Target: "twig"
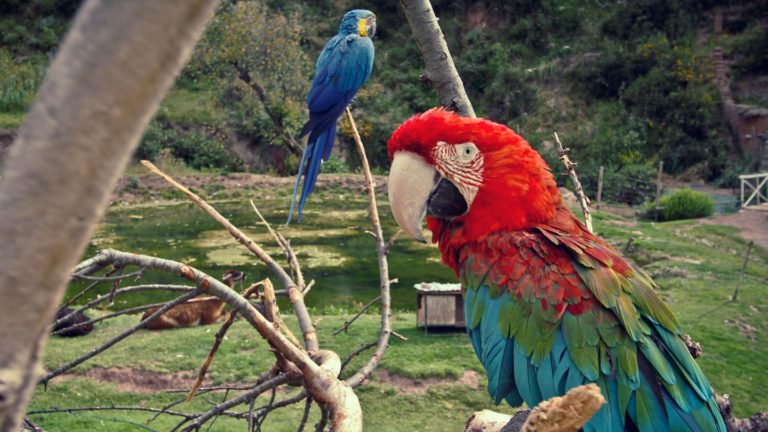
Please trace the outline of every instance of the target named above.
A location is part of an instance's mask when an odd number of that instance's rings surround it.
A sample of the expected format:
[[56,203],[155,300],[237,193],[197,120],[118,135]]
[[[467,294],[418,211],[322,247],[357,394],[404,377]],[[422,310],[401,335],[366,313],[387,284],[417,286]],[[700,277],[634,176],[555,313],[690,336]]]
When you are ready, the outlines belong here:
[[276,276],[287,291],[300,325],[304,338],[306,349],[311,352],[319,349],[316,331],[306,307],[301,290],[293,280],[278,263],[258,245],[204,200],[160,170],[149,161],[143,160],[140,162],[153,173],[157,175],[182,192],[200,208],[227,229],[233,237],[266,264],[271,273]]
[[271,407],[275,404],[276,390],[274,386],[271,390],[270,400],[266,406],[266,408],[263,412],[258,418],[259,419],[256,424],[257,429],[255,430],[260,431],[264,421],[265,421],[267,416],[271,411]]
[[[119,287],[122,280],[122,275],[125,268],[121,265],[114,265],[117,269],[116,274],[117,279],[113,281],[112,287],[109,293],[109,297],[110,305],[114,305],[115,293]],[[143,267],[138,271],[143,273]]]
[[388,255],[391,248],[394,244],[395,242],[404,232],[399,226],[395,233],[391,236],[390,240],[386,243],[385,248],[385,255]]
[[312,400],[311,396],[307,396],[305,406],[302,418],[298,427],[297,432],[303,432],[305,426],[308,421],[313,400]]
[[[72,304],[78,299],[86,294],[102,282],[97,280],[92,282],[92,283],[68,300],[60,305],[59,310]],[[105,274],[109,277],[117,271],[117,266]],[[76,278],[78,276],[73,275],[72,278]]]
[[100,282],[113,281],[119,281],[126,278],[134,277],[138,277],[142,276],[144,272],[143,268],[134,272],[126,274],[121,274],[119,273],[122,267],[116,267],[115,270],[118,274],[114,276],[91,276],[84,274],[77,274],[72,276],[75,278],[80,279]]
[[274,112],[271,107],[272,105],[265,91],[258,82],[252,79],[248,70],[236,61],[233,65],[238,73],[238,78],[250,88],[255,93],[262,103],[262,106],[275,127],[279,130],[285,141],[289,150],[297,156],[301,158],[303,151],[301,144],[297,142],[293,136],[283,125],[279,114]]
[[311,289],[314,285],[315,284],[315,280],[313,278],[306,286],[303,291],[302,294],[306,295]]
[[752,248],[754,244],[754,240],[749,242],[743,263],[743,265],[737,281],[735,289],[731,297],[731,301],[734,302],[738,299],[738,296],[743,277],[746,272]]
[[273,411],[276,409],[280,408],[297,403],[303,400],[307,397],[306,391],[301,391],[294,396],[284,399],[280,401],[269,406],[263,406],[257,409],[255,413],[260,416],[262,412],[267,411]]
[[374,341],[363,345],[359,347],[345,358],[341,365],[341,370],[343,370],[356,356],[369,349],[378,345],[378,341]]
[[[158,303],[143,305],[125,309],[109,314],[73,325],[56,331],[51,333],[53,335],[58,335],[66,331],[76,329],[90,324],[94,324],[98,322],[107,320],[122,315],[132,314],[136,312],[140,312],[155,308],[160,308],[167,304],[167,301]],[[191,299],[186,303],[192,303],[196,302],[196,299]],[[204,301],[210,299],[210,297],[199,299]]]
[[45,432],[45,430],[41,427],[33,422],[28,418],[25,417],[23,423],[22,428],[22,432]]
[[279,385],[287,383],[297,377],[289,374],[280,374],[269,380],[236,397],[214,406],[208,411],[202,414],[192,417],[187,418],[175,426],[171,431],[176,431],[187,423],[191,421],[191,424],[184,428],[184,431],[189,431],[198,430],[200,426],[213,417],[218,415],[230,408],[249,401],[266,391]]
[[627,241],[625,245],[622,250],[622,255],[626,255],[630,249],[634,240],[631,236]]
[[[79,407],[59,408],[52,408],[29,411],[27,415],[36,415],[60,413],[66,413],[90,411],[139,411],[159,413],[162,410],[158,408],[135,406],[127,406],[113,405],[111,406]],[[165,410],[161,413],[186,418],[193,418],[195,414],[190,414],[182,412]],[[236,413],[228,413],[232,415]]]
[[[284,323],[280,317],[275,294],[274,289],[269,279],[265,279],[262,283],[263,288],[262,301],[264,308],[264,316],[273,324],[277,331],[285,335],[295,346],[300,347],[300,343]],[[282,353],[270,342],[270,346],[276,358],[276,364],[279,371],[288,372],[292,367]]]
[[260,212],[252,200],[251,199],[250,203],[254,211],[273,237],[278,245],[283,249],[291,269],[293,270],[296,283],[302,291],[305,291],[305,283],[301,268],[295,253],[291,247],[289,242],[285,239],[285,237],[274,229],[270,225]]
[[255,402],[255,398],[249,402],[248,419],[247,418],[248,423],[248,426],[247,431],[249,432],[253,432],[255,429],[255,418],[254,414]]
[[321,407],[321,417],[318,422],[315,426],[315,432],[324,432],[326,424],[328,420],[329,416],[329,412]]
[[[181,291],[186,292],[193,290],[195,287],[191,287],[179,285],[156,285],[141,285],[123,288],[115,291],[115,295],[133,292],[151,290]],[[54,327],[63,323],[71,318],[76,314],[91,308],[96,305],[105,302],[111,298],[108,296],[99,296],[78,309],[74,310],[70,313],[53,322]],[[61,330],[54,333],[57,334],[61,332]]]
[[[305,387],[315,400],[322,401],[323,406],[333,412],[333,429],[339,431],[362,431],[362,413],[359,400],[348,383],[338,380],[338,370],[329,370],[324,363],[316,364],[309,354],[339,359],[335,353],[318,350],[317,335],[303,299],[303,294],[288,274],[260,247],[206,202],[198,196],[147,161],[141,161],[145,166],[184,193],[197,205],[228,230],[233,237],[261,259],[275,276],[280,279],[287,291],[302,330],[307,351],[298,348],[245,299],[228,287],[215,284],[210,284],[210,292],[217,296],[239,312],[263,337],[301,370]],[[130,257],[126,257],[126,262],[131,262]],[[389,300],[387,296],[387,312]]]
[[70,362],[55,369],[44,376],[38,383],[45,385],[53,378],[93,357],[109,348],[144,327],[150,321],[158,317],[175,306],[185,302],[203,291],[203,288],[198,288],[177,298],[173,301],[167,303],[161,308],[147,318],[143,320],[133,327],[108,341],[98,348],[87,353]]
[[333,332],[334,337],[335,336],[342,332],[347,333],[348,329],[354,321],[355,321],[367,311],[370,307],[381,299],[381,295],[372,300],[367,304],[360,309],[350,320],[345,321],[342,327]]
[[392,333],[392,335],[403,341],[407,341],[408,339],[408,338],[404,336],[393,330],[391,333]]
[[[273,375],[271,370],[262,373],[255,381],[256,384],[230,384],[214,386],[202,386],[197,390],[197,394],[220,391],[238,391],[250,389],[255,385],[259,384]],[[175,388],[162,391],[165,393],[189,393],[189,388]],[[186,401],[186,395],[185,398],[181,401]]]
[[574,167],[575,165],[569,158],[567,153],[570,149],[564,149],[562,144],[558,136],[557,132],[554,132],[554,136],[558,147],[558,152],[559,158],[565,166],[574,185],[575,191],[585,217],[585,224],[590,233],[594,233],[593,229],[591,213],[589,207],[589,201],[584,192]]
[[[223,341],[224,337],[229,329],[233,325],[238,311],[233,310],[228,314],[227,318],[218,331],[215,336],[214,342],[199,371],[195,382],[187,395],[186,401],[190,401],[194,396],[201,385],[205,377],[217,351]],[[242,293],[244,298],[248,299],[252,293],[256,292],[261,283],[261,282],[252,285]]]
[[391,311],[390,284],[386,247],[378,213],[378,208],[375,193],[375,182],[371,173],[364,147],[350,110],[348,107],[345,111],[350,124],[358,151],[366,180],[368,194],[369,212],[376,240],[376,248],[379,267],[381,302],[381,322],[377,348],[366,364],[356,373],[345,381],[353,388],[363,383],[367,377],[378,365],[387,347],[391,331],[390,315]]

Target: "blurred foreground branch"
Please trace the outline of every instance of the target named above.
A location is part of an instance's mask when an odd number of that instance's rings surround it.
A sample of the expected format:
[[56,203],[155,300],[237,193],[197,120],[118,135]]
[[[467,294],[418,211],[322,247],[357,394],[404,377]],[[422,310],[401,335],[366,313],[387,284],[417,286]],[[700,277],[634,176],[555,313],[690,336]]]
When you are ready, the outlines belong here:
[[64,291],[72,267],[83,252],[94,227],[106,207],[109,196],[156,108],[190,54],[207,21],[213,14],[217,0],[192,0],[180,2],[90,0],[84,2],[48,71],[9,155],[0,188],[0,297],[14,300],[0,302],[0,410],[0,431],[16,431],[20,429],[31,391],[41,374],[40,361],[47,340],[48,328]]

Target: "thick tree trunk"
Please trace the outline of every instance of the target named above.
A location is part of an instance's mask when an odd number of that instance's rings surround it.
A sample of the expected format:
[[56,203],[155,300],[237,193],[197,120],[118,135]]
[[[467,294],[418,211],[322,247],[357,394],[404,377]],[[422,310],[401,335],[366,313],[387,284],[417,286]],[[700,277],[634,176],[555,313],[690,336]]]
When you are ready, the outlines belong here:
[[48,329],[73,267],[84,250],[94,225],[103,213],[110,193],[128,161],[143,131],[166,91],[186,60],[217,4],[216,0],[157,1],[151,0],[111,1],[91,0],[84,4],[51,67],[7,160],[5,173],[0,185],[0,299],[0,393],[0,431],[19,431],[28,399],[40,373],[40,356],[47,340]]
[[465,117],[475,117],[474,111],[465,91],[460,77],[457,71],[429,0],[400,0],[412,31],[425,61],[426,72],[420,79],[433,87],[438,94],[440,103],[445,107]]

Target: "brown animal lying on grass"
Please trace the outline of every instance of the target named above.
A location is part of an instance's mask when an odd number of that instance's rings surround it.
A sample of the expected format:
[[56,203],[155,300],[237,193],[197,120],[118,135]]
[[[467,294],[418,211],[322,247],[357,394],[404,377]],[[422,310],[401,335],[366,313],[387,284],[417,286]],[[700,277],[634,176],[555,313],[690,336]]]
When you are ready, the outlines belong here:
[[[172,308],[146,324],[145,328],[149,330],[162,330],[181,327],[190,327],[200,325],[209,325],[214,323],[222,317],[225,304],[222,300],[214,297],[197,297],[184,304],[179,305]],[[222,279],[228,286],[233,287],[235,282],[242,280],[245,276],[242,272],[231,270],[224,273]],[[142,317],[142,321],[160,309],[160,306],[146,310]]]
[[[52,332],[62,331],[57,336],[66,337],[74,337],[83,336],[89,334],[94,328],[92,323],[80,325],[89,321],[91,319],[81,311],[77,311],[74,315],[58,324],[53,327]],[[58,310],[56,315],[55,320],[61,319],[75,311],[68,307],[63,307]],[[61,330],[66,329],[68,330],[61,331]]]

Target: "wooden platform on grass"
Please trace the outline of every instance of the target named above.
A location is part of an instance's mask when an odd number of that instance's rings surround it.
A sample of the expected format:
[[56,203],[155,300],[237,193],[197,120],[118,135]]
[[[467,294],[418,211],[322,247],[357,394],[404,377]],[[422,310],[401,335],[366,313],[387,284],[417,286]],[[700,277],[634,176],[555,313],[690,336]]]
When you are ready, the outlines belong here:
[[743,210],[760,211],[764,212],[768,212],[768,203],[762,203],[764,204],[754,205],[748,206],[743,208]]

